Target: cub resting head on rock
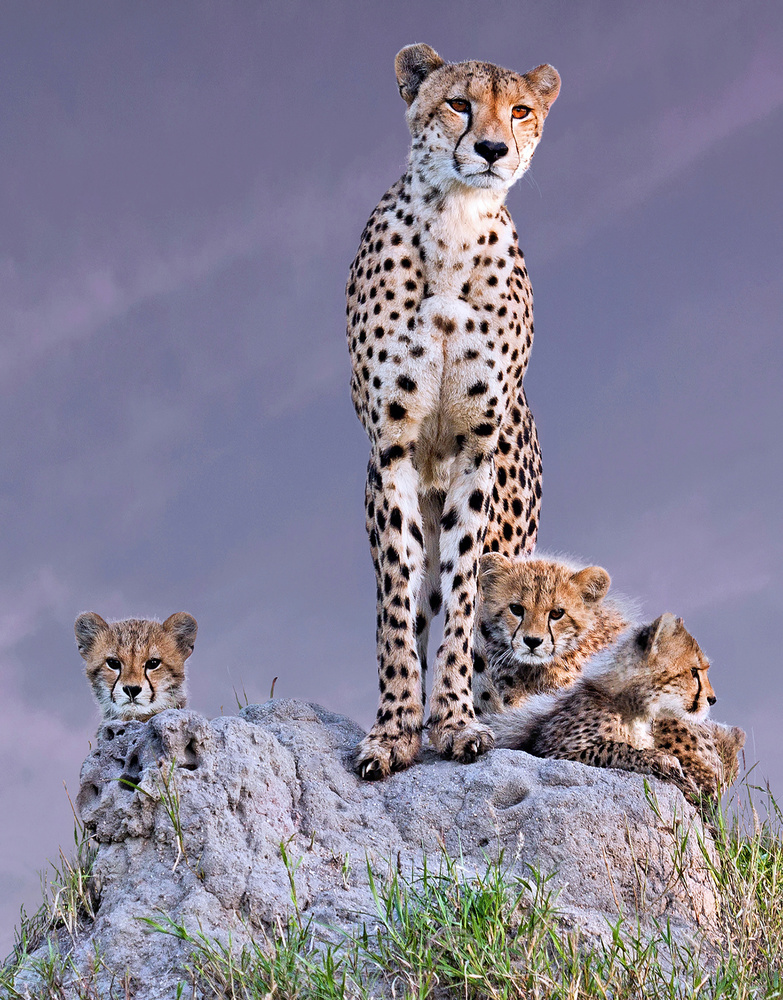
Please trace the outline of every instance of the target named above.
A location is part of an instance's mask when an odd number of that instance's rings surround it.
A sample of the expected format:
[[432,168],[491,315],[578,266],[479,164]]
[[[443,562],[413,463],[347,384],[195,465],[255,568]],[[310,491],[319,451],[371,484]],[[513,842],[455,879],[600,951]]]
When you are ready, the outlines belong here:
[[153,715],[166,709],[186,707],[185,662],[193,651],[197,630],[197,622],[191,615],[182,612],[173,614],[162,623],[154,620],[130,619],[108,623],[95,612],[82,613],[76,620],[74,628],[79,651],[86,664],[85,671],[105,720],[113,719],[146,721]]
[[667,612],[650,624],[630,629],[618,642],[589,665],[573,685],[552,695],[536,695],[521,707],[486,718],[496,734],[496,746],[527,750],[537,756],[569,759],[596,766],[640,772],[675,781],[689,796],[699,795],[694,781],[687,777],[677,757],[655,746],[653,727],[657,719],[673,718],[691,723],[701,721],[716,700],[708,675],[709,662],[695,640],[685,628],[682,620]]

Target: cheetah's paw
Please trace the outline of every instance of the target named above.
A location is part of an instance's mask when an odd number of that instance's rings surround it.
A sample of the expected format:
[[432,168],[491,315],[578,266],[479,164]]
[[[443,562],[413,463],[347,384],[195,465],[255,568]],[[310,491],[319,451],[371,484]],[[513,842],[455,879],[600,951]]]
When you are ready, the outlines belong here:
[[456,760],[462,763],[472,763],[480,756],[493,748],[495,741],[494,733],[489,727],[472,719],[461,726],[450,724],[432,724],[429,729],[429,741],[442,756]]
[[681,764],[677,757],[671,754],[663,752],[656,752],[653,766],[655,774],[664,779],[673,781],[678,784],[685,783],[686,781]]
[[379,780],[389,776],[391,772],[407,769],[415,760],[421,747],[421,732],[409,732],[394,734],[375,732],[371,730],[358,746],[355,755],[355,768],[360,777],[365,780]]

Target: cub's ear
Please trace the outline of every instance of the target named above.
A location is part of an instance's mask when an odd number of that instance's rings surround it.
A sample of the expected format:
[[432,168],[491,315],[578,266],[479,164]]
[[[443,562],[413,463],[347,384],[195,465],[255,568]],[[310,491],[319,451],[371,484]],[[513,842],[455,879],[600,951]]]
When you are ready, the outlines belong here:
[[546,115],[559,94],[561,83],[561,79],[556,69],[548,64],[543,64],[525,74],[524,77],[529,84],[536,92],[542,102]]
[[572,575],[571,581],[579,590],[585,603],[599,603],[605,596],[612,580],[606,570],[598,566],[590,566]]
[[193,651],[198,627],[195,619],[187,613],[182,612],[173,614],[162,623],[162,628],[173,635],[181,652],[188,658]]
[[424,80],[435,70],[444,65],[444,61],[433,48],[423,43],[418,43],[405,47],[396,54],[395,61],[395,70],[400,93],[408,106],[414,101]]
[[662,639],[673,634],[679,628],[683,627],[682,618],[676,618],[672,613],[665,613],[653,622],[645,626],[637,633],[636,640],[638,646],[648,655],[656,651]]
[[479,563],[479,579],[482,584],[486,584],[492,582],[510,569],[513,564],[511,559],[500,553],[494,552],[490,552],[481,556]]
[[83,658],[88,659],[98,637],[104,632],[109,631],[109,626],[102,617],[95,613],[90,612],[79,615],[74,623],[74,629],[79,652]]

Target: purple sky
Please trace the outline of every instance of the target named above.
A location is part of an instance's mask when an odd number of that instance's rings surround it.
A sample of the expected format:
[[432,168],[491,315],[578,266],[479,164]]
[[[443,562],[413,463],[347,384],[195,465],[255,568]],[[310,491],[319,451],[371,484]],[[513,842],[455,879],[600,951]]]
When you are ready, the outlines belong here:
[[201,626],[190,668],[191,706],[210,716],[236,709],[235,690],[264,701],[277,674],[276,695],[309,698],[369,724],[375,708],[374,583],[363,523],[363,480],[368,448],[349,399],[343,292],[345,276],[366,218],[404,166],[408,140],[392,59],[403,44],[425,40],[448,59],[481,58],[523,71],[548,60],[564,82],[530,172],[508,196],[535,289],[536,341],[526,383],[545,454],[541,545],[606,565],[618,590],[639,598],[649,619],[667,609],[682,615],[714,663],[715,717],[748,729],[748,757],[783,795],[778,713],[783,700],[778,631],[782,600],[780,317],[783,313],[783,8],[771,2],[530,3],[139,3],[5,3],[0,11],[0,471],[0,674],[4,695],[0,708],[0,953],[7,951],[19,905],[36,906],[39,869],[72,839],[64,780],[73,796],[97,718],[73,638],[72,619],[85,609],[116,618],[190,611]]

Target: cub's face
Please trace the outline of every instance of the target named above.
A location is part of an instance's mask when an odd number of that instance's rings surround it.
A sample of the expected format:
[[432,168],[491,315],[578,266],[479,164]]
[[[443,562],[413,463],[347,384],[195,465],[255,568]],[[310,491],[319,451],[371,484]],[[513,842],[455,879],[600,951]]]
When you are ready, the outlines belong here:
[[610,585],[610,575],[601,567],[593,566],[577,571],[560,562],[542,559],[515,561],[497,553],[483,555],[480,564],[479,627],[489,647],[492,660],[499,664],[515,663],[522,668],[548,664],[557,657],[577,648],[583,636],[595,623],[597,614]]
[[650,625],[643,627],[636,636],[636,643],[642,655],[638,668],[656,692],[654,714],[698,720],[704,718],[717,699],[708,677],[709,661],[694,638],[686,629],[682,620],[667,612]]
[[75,632],[79,651],[86,664],[85,670],[104,719],[146,720],[163,709],[184,707],[186,702],[185,679],[185,662],[192,653],[197,631],[196,619],[184,613],[173,614],[164,622],[134,619],[108,623],[95,613],[79,615],[75,623]]
[[544,120],[559,91],[560,79],[556,69],[545,64],[523,75],[508,71],[492,64],[473,61],[447,65],[428,45],[411,45],[397,53],[395,65],[400,92],[408,105],[407,120],[413,137],[411,161],[414,174],[442,192],[455,184],[504,192],[526,171],[541,136]]

